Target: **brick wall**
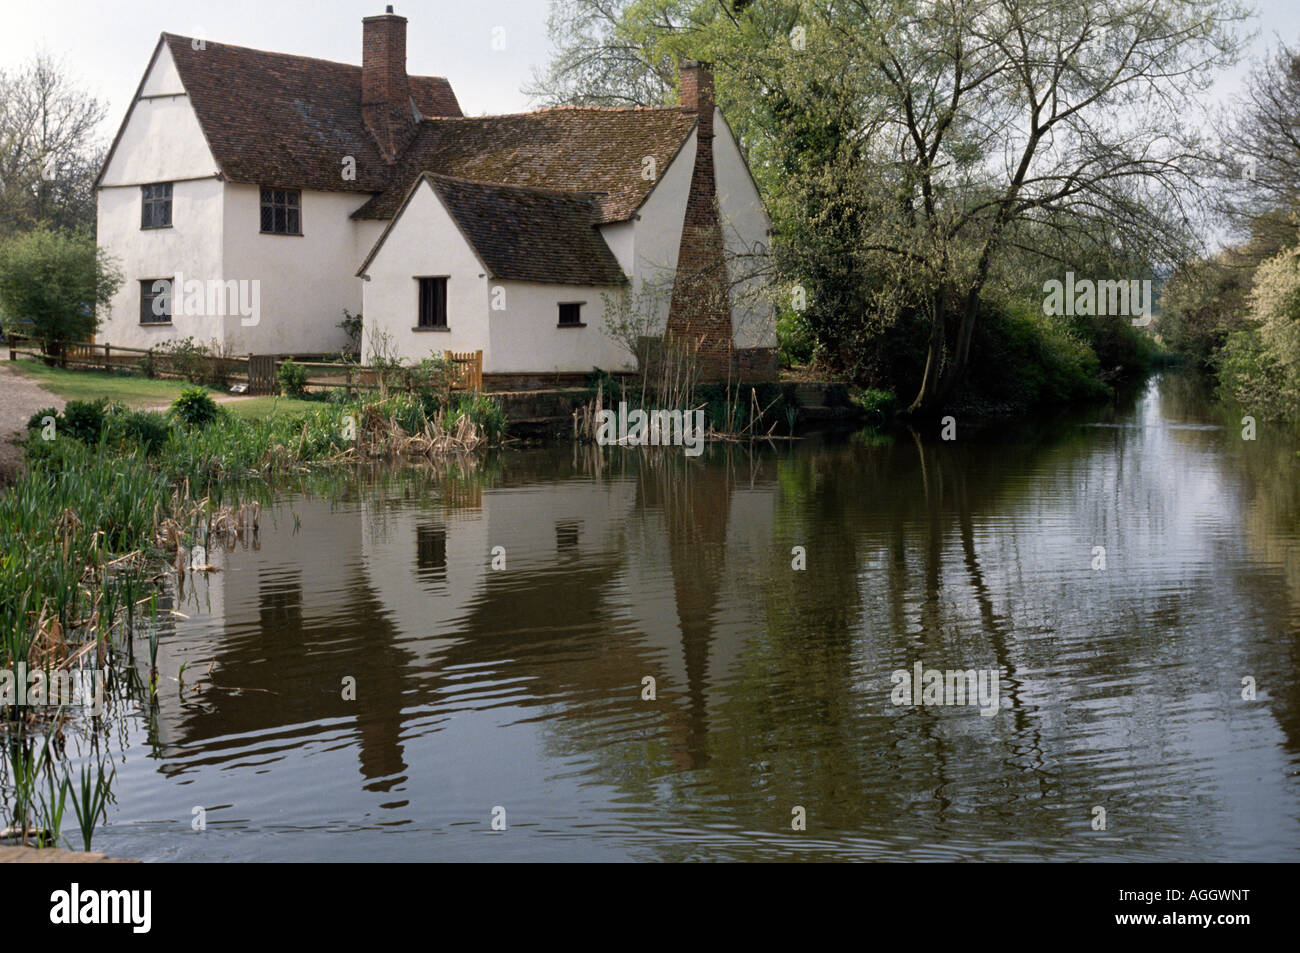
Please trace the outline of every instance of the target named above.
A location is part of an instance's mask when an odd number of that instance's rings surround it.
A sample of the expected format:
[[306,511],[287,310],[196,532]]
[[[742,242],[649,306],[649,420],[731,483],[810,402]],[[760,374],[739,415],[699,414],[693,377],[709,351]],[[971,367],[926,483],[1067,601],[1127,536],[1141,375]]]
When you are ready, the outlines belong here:
[[677,266],[665,337],[697,343],[700,381],[726,379],[732,362],[733,338],[723,237],[718,208],[713,147],[713,78],[709,64],[686,61],[681,68],[682,109],[697,114],[697,148],[679,249]]
[[406,18],[390,14],[363,18],[362,112],[364,120],[385,158],[390,161],[395,157],[417,125],[412,107],[406,67]]

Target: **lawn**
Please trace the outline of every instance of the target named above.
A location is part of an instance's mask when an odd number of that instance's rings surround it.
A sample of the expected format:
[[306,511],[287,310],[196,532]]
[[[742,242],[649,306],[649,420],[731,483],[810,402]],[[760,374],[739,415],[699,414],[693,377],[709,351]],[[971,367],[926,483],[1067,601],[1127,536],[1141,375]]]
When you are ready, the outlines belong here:
[[46,389],[68,400],[91,400],[106,396],[111,401],[120,401],[134,408],[159,406],[170,403],[186,385],[183,381],[149,379],[144,377],[48,367],[41,362],[24,358],[8,365],[35,381]]
[[308,401],[287,397],[262,396],[242,398],[226,402],[222,405],[238,416],[245,418],[267,418],[292,415],[321,408],[323,404],[318,401]]
[[[133,408],[160,408],[172,402],[187,385],[185,381],[152,379],[138,376],[48,367],[40,361],[20,360],[9,365],[48,390],[68,400],[90,400],[105,397],[112,401],[119,401]],[[219,402],[237,415],[246,419],[285,416],[319,408],[321,403],[283,397],[266,396],[223,399]],[[225,392],[213,390],[214,398]]]

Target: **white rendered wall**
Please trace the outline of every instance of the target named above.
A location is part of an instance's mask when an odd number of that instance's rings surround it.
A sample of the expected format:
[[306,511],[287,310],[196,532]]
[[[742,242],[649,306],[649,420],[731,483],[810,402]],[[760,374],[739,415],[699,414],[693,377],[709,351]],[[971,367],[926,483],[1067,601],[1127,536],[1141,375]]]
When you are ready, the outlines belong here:
[[[501,281],[492,283],[496,301],[504,303],[504,309],[489,310],[490,334],[484,357],[484,373],[588,373],[597,368],[609,371],[630,370],[636,366],[633,353],[608,332],[604,321],[605,303],[602,295],[618,295],[620,288],[582,287],[556,284]],[[585,326],[559,327],[559,304],[581,302],[580,319]]]
[[[622,226],[604,226],[602,232],[622,264],[627,255],[634,263],[633,298],[641,307],[654,310],[647,334],[662,334],[667,317],[683,222],[695,160],[697,137],[694,131],[670,164],[633,221],[632,251],[628,256],[625,238],[615,230]],[[720,218],[728,260],[729,280],[736,281],[758,265],[750,253],[765,253],[769,247],[770,221],[734,136],[719,110],[715,110],[714,164]],[[733,339],[736,347],[775,346],[775,312],[771,301],[756,293],[765,281],[757,275],[733,290]]]
[[[222,274],[222,184],[217,178],[217,168],[190,102],[181,85],[168,49],[162,45],[142,85],[142,97],[131,105],[97,193],[97,243],[115,260],[125,279],[106,310],[101,312],[96,341],[143,349],[177,338],[193,337],[202,344],[222,335],[221,321],[177,315],[169,326],[140,324],[140,280],[172,277],[176,275]],[[142,185],[173,182],[172,228],[141,229]]]
[[693,170],[696,147],[696,135],[693,131],[674,160],[660,174],[658,181],[633,221],[633,258],[635,263],[631,292],[632,302],[645,324],[645,335],[660,336],[665,329],[686,207]]
[[[463,351],[484,350],[485,367],[487,372],[489,286],[483,266],[430,186],[426,181],[402,210],[367,270],[369,281],[363,281],[363,359],[369,360],[377,333],[386,333],[397,356],[415,361],[444,350]],[[448,332],[412,330],[418,323],[418,284],[416,276],[448,276],[447,291]]]
[[729,280],[734,282],[732,296],[733,342],[737,348],[776,346],[775,310],[769,287],[770,277],[763,259],[770,247],[770,220],[735,137],[721,113],[717,110],[715,117],[714,159],[720,216],[728,262]]
[[344,307],[353,313],[362,309],[361,281],[354,276],[361,259],[357,257],[358,227],[348,216],[369,198],[355,193],[302,190],[300,202],[302,236],[261,233],[259,186],[227,183],[224,208],[224,279],[260,282],[260,320],[256,326],[246,326],[236,313],[225,318],[226,337],[236,353],[280,354],[337,352],[347,347],[347,337],[339,327]]

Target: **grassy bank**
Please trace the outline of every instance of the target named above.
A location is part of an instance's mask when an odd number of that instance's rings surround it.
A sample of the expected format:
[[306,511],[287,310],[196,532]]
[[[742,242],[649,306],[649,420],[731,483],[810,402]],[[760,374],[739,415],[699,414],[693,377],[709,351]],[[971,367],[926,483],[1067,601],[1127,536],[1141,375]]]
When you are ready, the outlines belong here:
[[[194,563],[213,546],[257,532],[258,490],[271,478],[321,465],[469,453],[504,440],[504,420],[498,404],[480,396],[443,399],[404,395],[383,400],[342,404],[267,400],[256,415],[244,415],[215,404],[203,388],[183,390],[165,415],[106,401],[71,401],[61,414],[52,408],[33,415],[25,442],[26,467],[12,486],[0,491],[0,670],[39,670],[50,681],[76,671],[104,676],[112,697],[148,704],[157,692],[157,628],[149,623],[161,587],[205,567]],[[0,761],[0,818],[21,843],[58,844],[64,804],[71,802],[81,823],[84,849],[89,849],[96,819],[102,815],[112,777],[103,768],[74,776],[60,745],[70,723],[93,732],[101,729],[100,718],[78,719],[76,711],[18,704],[0,697],[0,727],[9,757]]]
[[94,400],[102,397],[134,407],[162,406],[168,404],[178,396],[186,385],[184,381],[161,380],[123,374],[54,368],[36,360],[25,359],[12,362],[8,365],[53,393],[68,400]]

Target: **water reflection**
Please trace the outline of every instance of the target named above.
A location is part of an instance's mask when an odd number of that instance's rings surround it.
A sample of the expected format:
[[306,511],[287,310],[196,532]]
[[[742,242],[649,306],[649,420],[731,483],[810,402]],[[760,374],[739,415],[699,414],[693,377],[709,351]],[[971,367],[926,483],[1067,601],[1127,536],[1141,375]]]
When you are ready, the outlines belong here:
[[[1271,433],[1250,445],[1186,380],[1169,376],[1091,418],[965,437],[954,444],[902,432],[889,438],[814,439],[786,448],[713,447],[703,456],[574,450],[516,452],[475,465],[354,475],[281,499],[264,520],[258,547],[224,553],[222,573],[195,580],[160,651],[161,671],[212,671],[210,686],[195,694],[163,693],[155,728],[142,719],[119,771],[118,801],[103,849],[149,858],[685,858],[874,857],[1295,859],[1298,853],[1296,633],[1300,632],[1295,437]],[[920,660],[930,667],[1001,670],[1001,711],[990,719],[969,708],[895,707],[889,673]],[[486,837],[495,805],[508,809],[508,834]],[[209,807],[207,833],[189,830],[191,805]],[[807,808],[808,831],[791,831],[793,806]],[[1255,703],[1239,697],[1246,675],[1260,687]],[[792,547],[805,547],[807,571],[792,570]],[[1095,806],[1107,809],[1107,830],[1091,829]],[[1096,547],[1105,547],[1107,570],[1092,569]],[[655,679],[656,698],[642,699],[645,677]]]

